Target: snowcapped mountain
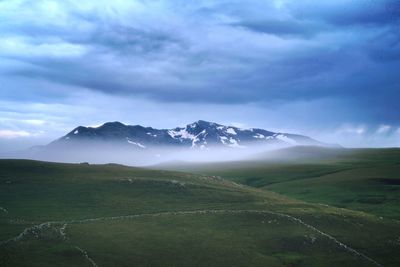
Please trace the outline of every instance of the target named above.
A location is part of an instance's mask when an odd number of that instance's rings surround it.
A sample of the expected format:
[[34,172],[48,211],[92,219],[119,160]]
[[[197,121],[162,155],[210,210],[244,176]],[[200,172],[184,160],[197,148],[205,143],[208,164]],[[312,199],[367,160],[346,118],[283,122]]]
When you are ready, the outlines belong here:
[[228,126],[206,121],[200,120],[182,127],[178,127],[173,129],[156,129],[149,127],[145,127],[138,125],[128,125],[118,122],[108,122],[98,127],[87,127],[79,126],[66,135],[49,144],[50,147],[65,146],[81,143],[90,144],[108,144],[117,145],[134,148],[141,150],[160,147],[182,147],[203,149],[213,147],[222,147],[243,148],[253,145],[306,145],[327,146],[327,144],[322,143],[306,136],[286,133],[278,133],[256,128],[244,129],[232,126]]

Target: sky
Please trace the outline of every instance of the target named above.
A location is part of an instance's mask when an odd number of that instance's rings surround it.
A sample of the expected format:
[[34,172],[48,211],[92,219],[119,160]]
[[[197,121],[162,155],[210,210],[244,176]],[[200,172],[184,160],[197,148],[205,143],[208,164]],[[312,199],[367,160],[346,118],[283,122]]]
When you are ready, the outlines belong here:
[[108,121],[120,121],[127,124],[137,124],[159,128],[174,128],[200,119],[243,127],[257,127],[275,131],[305,134],[326,142],[338,143],[350,147],[400,146],[400,7],[399,0],[338,0],[334,1],[248,0],[244,1],[130,0],[61,1],[37,0],[0,0],[0,151],[26,148],[33,145],[45,144],[67,133],[78,125],[96,126]]

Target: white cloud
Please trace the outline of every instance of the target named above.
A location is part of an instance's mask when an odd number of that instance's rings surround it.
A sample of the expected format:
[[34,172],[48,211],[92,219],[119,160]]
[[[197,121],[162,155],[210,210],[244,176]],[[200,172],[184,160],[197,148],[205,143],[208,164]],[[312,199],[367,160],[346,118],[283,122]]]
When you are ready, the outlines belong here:
[[2,37],[0,40],[0,54],[8,56],[12,55],[23,56],[28,56],[39,57],[43,56],[56,57],[77,57],[82,55],[87,52],[87,47],[77,44],[73,44],[65,42],[56,38],[46,39],[48,40],[43,40],[39,43],[36,43],[28,38],[16,37]]
[[389,125],[380,125],[378,129],[377,128],[377,133],[380,134],[384,134],[389,132],[392,127]]
[[366,131],[366,130],[365,126],[359,126],[349,125],[345,125],[341,127],[337,130],[338,135],[339,134],[347,133],[350,134],[355,134],[353,133],[360,135],[364,134]]
[[323,130],[319,133],[312,134],[311,136],[317,139],[332,143],[338,143],[346,147],[398,147],[400,144],[400,127],[395,128],[395,127],[390,125],[384,124],[380,124],[376,125],[367,123],[361,124],[352,124],[348,123],[340,126],[336,129],[332,129],[328,128]]
[[27,119],[25,120],[21,120],[21,122],[27,124],[32,125],[36,125],[38,126],[46,124],[46,122],[42,120],[34,119]]
[[32,134],[26,131],[22,131],[6,130],[0,130],[0,138],[12,139],[15,138],[24,137],[28,137],[32,136]]

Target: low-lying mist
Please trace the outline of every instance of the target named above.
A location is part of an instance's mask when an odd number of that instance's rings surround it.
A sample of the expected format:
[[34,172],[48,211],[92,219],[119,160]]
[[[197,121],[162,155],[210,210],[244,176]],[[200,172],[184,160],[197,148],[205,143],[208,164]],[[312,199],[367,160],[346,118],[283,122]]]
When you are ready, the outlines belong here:
[[212,146],[201,149],[197,147],[191,148],[162,147],[146,148],[130,148],[119,144],[109,143],[93,143],[77,142],[66,146],[50,146],[36,147],[28,150],[2,155],[3,158],[20,158],[47,161],[71,163],[80,163],[85,162],[95,164],[99,164],[114,163],[133,166],[147,166],[163,164],[172,164],[188,162],[193,163],[218,162],[230,161],[253,160],[260,157],[267,158],[274,158],[274,154],[281,149],[288,146],[276,145],[255,145],[243,147],[230,147]]

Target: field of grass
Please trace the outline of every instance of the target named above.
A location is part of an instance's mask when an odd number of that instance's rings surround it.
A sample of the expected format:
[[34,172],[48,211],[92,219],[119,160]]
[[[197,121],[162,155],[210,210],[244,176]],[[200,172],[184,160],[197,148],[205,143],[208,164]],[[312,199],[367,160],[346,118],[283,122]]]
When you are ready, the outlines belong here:
[[178,169],[192,172],[219,176],[246,185],[275,192],[304,201],[324,204],[367,212],[378,216],[400,220],[400,149],[337,149],[306,147],[294,147],[296,148],[285,149],[272,155],[260,155],[256,160],[248,161],[205,164],[184,164],[168,167],[172,169]]
[[[400,262],[400,224],[396,219],[380,218],[370,213],[322,205],[285,196],[268,190],[280,191],[277,177],[273,183],[268,183],[266,174],[279,173],[279,166],[271,167],[265,173],[262,168],[251,174],[258,163],[247,165],[248,170],[223,168],[216,175],[212,168],[195,170],[205,174],[193,174],[175,171],[153,170],[115,165],[62,164],[22,160],[0,160],[0,266],[337,266],[398,266]],[[285,183],[307,180],[307,173],[312,173],[316,179],[338,173],[351,172],[351,168],[325,164],[321,170],[317,168],[320,164],[311,163],[296,175],[294,171],[282,172],[282,189]],[[258,184],[240,185],[249,177],[263,177],[267,180]],[[231,178],[234,182],[216,176]],[[387,169],[390,174],[396,170]]]

